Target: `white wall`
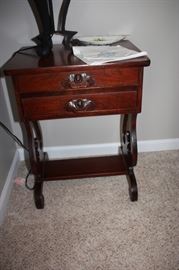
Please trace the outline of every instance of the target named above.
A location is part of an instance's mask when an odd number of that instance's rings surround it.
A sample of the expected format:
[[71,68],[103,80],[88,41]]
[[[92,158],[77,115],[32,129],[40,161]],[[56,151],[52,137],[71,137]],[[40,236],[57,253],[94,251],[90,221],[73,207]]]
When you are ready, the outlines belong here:
[[[67,27],[71,30],[78,30],[79,35],[112,34],[130,34],[130,39],[140,48],[147,51],[151,60],[151,66],[145,69],[144,82],[143,109],[142,113],[139,117],[138,126],[138,139],[143,140],[179,138],[179,126],[178,122],[179,108],[179,78],[178,74],[179,70],[179,15],[179,0],[108,0],[71,0],[67,21]],[[45,136],[45,145],[48,146],[114,142],[119,140],[119,116],[103,117],[45,121],[42,124]],[[1,41],[0,45],[1,65],[9,58],[14,51],[27,44],[31,44],[30,39],[38,34],[38,32],[35,21],[27,1],[19,0],[0,0],[0,31]],[[58,13],[62,0],[53,0],[55,15],[55,23],[57,26]],[[19,125],[13,122],[13,128],[17,135],[21,136]],[[5,84],[3,83],[5,92]]]
[[[0,127],[0,196],[1,198],[1,193],[6,182],[9,171],[15,154],[16,150],[15,142],[10,138],[4,130]],[[0,81],[0,121],[4,123],[10,130],[11,128],[7,107],[5,101],[4,94],[2,90],[2,85]],[[0,211],[1,209],[1,203],[0,205]]]

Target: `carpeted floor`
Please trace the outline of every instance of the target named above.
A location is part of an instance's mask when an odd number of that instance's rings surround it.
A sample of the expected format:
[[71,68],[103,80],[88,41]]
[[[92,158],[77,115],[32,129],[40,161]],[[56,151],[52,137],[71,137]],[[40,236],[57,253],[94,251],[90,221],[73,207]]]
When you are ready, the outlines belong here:
[[[6,220],[0,230],[0,270],[7,270],[133,270],[179,270],[179,151],[160,152],[140,154],[138,164],[135,170],[139,189],[139,201],[133,203],[129,201],[127,181],[124,176],[51,182],[44,183],[45,207],[44,211],[35,209],[32,192],[27,190],[24,186],[14,185]],[[27,173],[23,164],[18,175],[22,177]]]

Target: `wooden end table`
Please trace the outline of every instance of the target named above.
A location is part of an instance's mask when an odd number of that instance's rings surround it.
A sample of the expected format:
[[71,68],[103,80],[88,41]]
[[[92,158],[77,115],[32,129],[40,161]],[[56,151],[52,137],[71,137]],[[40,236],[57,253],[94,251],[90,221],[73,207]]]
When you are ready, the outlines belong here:
[[[116,62],[100,65],[88,65],[84,63],[72,54],[71,51],[65,49],[62,45],[54,46],[53,50],[49,56],[41,58],[37,56],[34,49],[30,49],[23,52],[16,53],[5,66],[5,74],[12,77],[17,104],[21,121],[24,123],[28,141],[29,157],[31,167],[31,171],[35,177],[34,198],[36,207],[40,209],[44,208],[44,197],[42,191],[44,181],[115,175],[126,175],[129,186],[129,193],[131,201],[136,201],[138,197],[137,184],[133,169],[137,162],[137,148],[136,125],[137,114],[141,112],[142,96],[143,70],[144,66],[148,66],[151,62],[147,56],[134,59]],[[121,142],[120,153],[114,156],[94,157],[63,160],[49,160],[48,155],[43,150],[43,142],[41,129],[38,121],[42,120],[103,115],[111,115],[114,114],[121,114]],[[120,45],[139,51],[130,41],[122,41]]]

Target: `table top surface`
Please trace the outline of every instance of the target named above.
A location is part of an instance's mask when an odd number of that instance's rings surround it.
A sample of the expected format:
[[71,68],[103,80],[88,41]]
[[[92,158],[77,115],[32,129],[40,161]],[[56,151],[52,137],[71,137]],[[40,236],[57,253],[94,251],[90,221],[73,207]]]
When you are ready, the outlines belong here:
[[[15,53],[11,58],[4,66],[3,68],[5,75],[11,75],[9,76],[31,73],[37,73],[50,72],[59,71],[69,71],[73,70],[94,69],[94,65],[88,65],[75,56],[73,54],[71,50],[66,49],[61,45],[54,45],[52,52],[48,56],[44,57],[39,57],[36,52],[34,48],[30,48],[26,50]],[[128,60],[118,61],[97,65],[95,65],[95,69],[102,68],[120,66],[118,67],[135,66],[146,66],[150,65],[150,59],[146,56],[141,57]],[[122,40],[119,44],[124,47],[138,51],[141,51],[137,47],[127,40]]]

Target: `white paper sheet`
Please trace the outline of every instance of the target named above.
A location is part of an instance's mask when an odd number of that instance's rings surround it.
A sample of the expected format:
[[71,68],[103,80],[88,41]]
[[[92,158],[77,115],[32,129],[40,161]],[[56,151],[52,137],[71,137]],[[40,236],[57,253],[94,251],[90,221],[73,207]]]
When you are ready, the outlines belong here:
[[146,51],[139,52],[125,48],[119,45],[115,46],[74,46],[73,48],[73,52],[75,56],[76,56],[89,65],[97,65],[109,62],[131,59],[147,55]]

